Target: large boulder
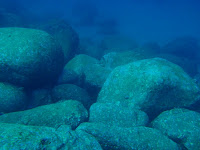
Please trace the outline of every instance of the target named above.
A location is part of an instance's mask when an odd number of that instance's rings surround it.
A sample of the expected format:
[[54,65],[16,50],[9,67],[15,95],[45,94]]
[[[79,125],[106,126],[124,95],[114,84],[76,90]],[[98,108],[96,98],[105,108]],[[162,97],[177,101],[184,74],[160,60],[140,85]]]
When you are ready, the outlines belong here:
[[199,100],[200,92],[198,87],[192,78],[191,78],[184,72],[182,68],[166,60],[158,58],[154,58],[152,59],[147,59],[138,61],[122,66],[115,68],[111,73],[104,84],[98,96],[97,102],[104,103],[116,103],[125,106],[140,109],[148,113],[156,114],[163,110],[170,109],[176,107],[188,107],[195,103]]
[[140,110],[132,109],[133,108],[124,107],[119,105],[115,105],[111,103],[103,104],[105,103],[94,103],[90,108],[90,113],[89,122],[103,123],[111,126],[128,127],[143,126],[147,125],[148,121],[148,117],[147,114]]
[[83,89],[75,85],[71,84],[63,84],[56,86],[53,88],[51,93],[53,102],[57,102],[64,99],[69,99],[76,100],[80,102],[87,108],[89,108],[92,103],[91,99],[86,90]]
[[25,92],[23,87],[19,87],[6,83],[1,83],[0,81],[0,113],[7,113],[15,111],[17,111],[21,110],[25,108],[27,103],[27,96]]
[[84,149],[91,150],[102,150],[101,146],[100,145],[96,139],[91,135],[83,131],[73,131],[69,126],[63,125],[56,129],[54,128],[49,127],[29,126],[22,125],[16,124],[12,124],[0,123],[0,149],[13,149],[19,150],[17,149],[24,150],[28,149],[31,150],[39,150],[43,149],[44,150],[56,149],[69,150],[67,149],[74,150],[86,150]]
[[23,111],[10,113],[6,114],[0,116],[0,122],[3,123],[14,123],[27,125],[40,126],[45,126],[52,127],[56,128],[62,125],[69,125],[73,128],[72,129],[76,128],[79,124],[87,120],[88,116],[88,112],[87,111],[80,102],[72,100],[65,100],[65,101],[53,104],[46,105],[37,107],[32,109]]
[[103,149],[122,150],[150,150],[154,149],[165,150],[171,149],[175,150],[179,150],[179,148],[177,144],[166,136],[164,135],[160,132],[158,130],[146,127],[133,127],[125,128],[114,126],[110,126],[106,124],[98,123],[83,123],[75,130],[77,131],[79,130],[84,131],[94,136],[98,141],[101,145]]
[[58,75],[61,71],[63,67],[64,60],[62,51],[60,47],[56,43],[52,37],[47,33],[43,31],[33,29],[19,28],[1,28],[0,31],[0,81],[4,81],[23,86],[40,86],[48,82],[52,82]]
[[199,150],[200,148],[200,123],[200,113],[195,112],[190,110],[178,108],[176,108],[162,113],[152,122],[152,126],[155,128],[159,130],[164,134],[168,136],[175,141],[179,142],[180,145],[186,149],[191,150]]
[[53,36],[57,43],[61,45],[64,55],[64,61],[65,63],[75,55],[78,49],[79,45],[79,39],[78,35],[74,30],[66,21],[62,20],[50,20],[52,21],[47,21],[47,23],[39,25],[39,27],[37,24],[36,28],[38,28],[47,32]]
[[100,62],[103,67],[113,69],[118,66],[124,65],[129,63],[133,62],[147,58],[148,57],[144,55],[143,52],[135,51],[127,51],[123,52],[112,52],[108,53],[101,58]]

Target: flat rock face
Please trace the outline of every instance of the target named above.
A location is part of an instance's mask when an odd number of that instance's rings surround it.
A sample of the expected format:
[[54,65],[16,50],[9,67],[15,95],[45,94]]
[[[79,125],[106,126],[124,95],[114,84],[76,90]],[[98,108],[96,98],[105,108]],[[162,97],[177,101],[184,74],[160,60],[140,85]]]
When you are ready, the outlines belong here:
[[28,125],[39,126],[43,126],[54,127],[54,128],[58,127],[62,125],[68,125],[74,129],[75,128],[82,122],[86,121],[88,117],[88,113],[87,111],[80,102],[72,100],[64,100],[66,101],[56,103],[54,104],[46,105],[38,107],[28,110],[17,112],[10,113],[0,116],[0,122],[5,123],[14,123]]
[[21,110],[25,108],[27,103],[27,96],[24,90],[24,88],[15,86],[7,83],[1,83],[0,81],[0,113],[7,113],[15,111],[17,111]]
[[0,31],[0,81],[8,82],[19,85],[24,86],[37,86],[43,84],[52,80],[58,76],[62,69],[64,62],[64,58],[63,53],[60,47],[56,43],[52,37],[47,33],[43,31],[31,29],[21,28],[1,28]]
[[179,150],[178,145],[160,132],[158,130],[146,127],[137,127],[125,128],[114,126],[110,126],[106,124],[98,123],[82,123],[75,131],[79,130],[84,131],[92,135],[98,140],[101,145],[103,149],[108,149],[123,150],[127,149],[128,150],[145,150],[143,149],[149,150],[154,149],[169,150],[167,149]]
[[183,146],[190,150],[196,150],[200,149],[200,124],[200,114],[194,111],[189,110],[185,109],[177,108],[161,113],[152,123],[152,127],[153,127],[159,130],[164,134],[168,136],[172,139],[179,142],[180,145],[185,145]]
[[109,76],[103,86],[100,92],[98,97],[97,102],[104,103],[116,103],[121,105],[140,109],[146,112],[151,113],[159,112],[168,109],[175,107],[182,107],[189,106],[199,100],[199,89],[193,80],[178,66],[166,60],[158,58],[154,58],[152,59],[147,59],[139,61],[134,62],[126,65],[115,68]]

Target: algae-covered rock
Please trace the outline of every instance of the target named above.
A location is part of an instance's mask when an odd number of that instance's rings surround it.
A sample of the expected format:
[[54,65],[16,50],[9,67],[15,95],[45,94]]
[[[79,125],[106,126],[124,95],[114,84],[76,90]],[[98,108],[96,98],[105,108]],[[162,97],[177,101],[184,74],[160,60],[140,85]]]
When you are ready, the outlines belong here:
[[56,79],[56,78],[61,71],[63,67],[63,62],[64,60],[62,51],[60,47],[56,43],[52,37],[47,33],[43,31],[33,29],[19,28],[1,28],[0,31],[0,81],[4,81],[23,86],[40,86],[48,82],[51,82]]
[[65,68],[64,68],[62,72],[59,76],[57,83],[57,85],[62,84],[78,84],[79,80],[79,78],[78,74],[75,73],[75,71]]
[[24,150],[28,149],[30,150],[49,149],[56,149],[60,148],[64,146],[63,140],[60,138],[59,137],[56,131],[56,129],[48,127],[28,126],[16,124],[12,124],[0,123],[0,149],[6,149],[4,150],[11,149],[16,149]]
[[164,135],[165,134],[175,141],[178,141],[181,145],[189,150],[196,150],[200,149],[200,124],[200,113],[195,112],[190,110],[178,108],[176,108],[162,113],[152,122],[152,126],[157,129],[161,131]]
[[139,127],[125,128],[114,126],[108,126],[107,124],[97,123],[83,123],[75,130],[81,130],[86,132],[92,135],[98,140],[101,145],[103,149],[110,149],[117,150],[121,149],[132,150],[146,150],[151,149],[168,150],[170,149],[177,150],[179,149],[178,145],[160,132],[158,130],[146,127]]
[[97,102],[104,103],[116,103],[123,106],[127,106],[133,108],[137,108],[142,110],[148,113],[157,113],[161,111],[175,107],[188,107],[193,104],[199,100],[199,89],[193,79],[188,76],[180,67],[166,60],[158,58],[151,59],[147,59],[139,61],[134,62],[126,65],[115,68],[109,76],[103,86],[98,96]]
[[0,81],[0,113],[7,113],[15,111],[17,111],[21,110],[25,108],[27,103],[27,96],[25,92],[23,87],[19,87],[6,83],[1,83]]
[[91,150],[100,150],[102,149],[100,145],[96,139],[91,135],[83,131],[72,131],[69,126],[63,125],[56,129],[54,128],[49,127],[29,126],[22,125],[16,124],[12,124],[0,123],[0,149],[7,150],[7,149],[26,150],[46,150],[44,149],[51,150],[57,149],[66,150],[86,150],[84,149]]
[[39,25],[39,27],[37,24],[36,28],[38,28],[47,32],[52,35],[58,44],[61,45],[64,55],[64,62],[66,63],[69,59],[73,57],[77,51],[79,46],[79,39],[78,35],[74,30],[66,21],[62,20],[51,20],[44,24]]
[[58,127],[61,125],[70,125],[73,129],[77,127],[80,123],[84,122],[88,117],[88,113],[87,111],[80,102],[72,100],[65,100],[65,101],[47,105],[41,106],[28,110],[17,112],[10,113],[0,116],[0,122],[3,123],[14,123],[28,125],[39,126]]
[[83,80],[84,86],[84,88],[86,88],[88,92],[89,90],[90,95],[92,95],[95,100],[99,92],[107,78],[111,71],[111,69],[107,68],[104,67],[99,64],[91,64],[89,65],[88,65],[84,68],[83,73],[84,82]]
[[98,60],[94,58],[87,55],[81,54],[76,56],[68,62],[65,66],[64,69],[69,69],[75,71],[75,73],[77,73],[80,77],[83,73],[84,67],[88,66],[86,65],[94,64],[98,64],[99,62]]
[[143,112],[142,111],[126,107],[121,106],[119,105],[115,105],[111,103],[105,103],[107,104],[101,103],[94,103],[90,108],[90,113],[89,122],[103,123],[112,126],[126,127],[143,126],[147,125],[148,121],[148,116]]
[[124,65],[129,63],[133,62],[147,58],[147,56],[146,56],[140,52],[128,51],[124,52],[112,52],[107,54],[102,57],[101,61],[100,61],[102,66],[106,68],[110,68],[113,69],[117,67],[118,66]]
[[52,100],[55,102],[65,99],[69,99],[76,100],[80,102],[87,108],[92,104],[91,99],[86,90],[83,89],[75,85],[71,84],[60,84],[62,85],[55,86],[52,91]]
[[157,55],[154,56],[165,59],[173,63],[179,65],[182,69],[183,67],[183,70],[191,76],[193,77],[193,76],[197,74],[198,70],[196,69],[198,69],[197,62],[196,60],[192,60],[185,57],[180,57],[170,54],[161,54]]

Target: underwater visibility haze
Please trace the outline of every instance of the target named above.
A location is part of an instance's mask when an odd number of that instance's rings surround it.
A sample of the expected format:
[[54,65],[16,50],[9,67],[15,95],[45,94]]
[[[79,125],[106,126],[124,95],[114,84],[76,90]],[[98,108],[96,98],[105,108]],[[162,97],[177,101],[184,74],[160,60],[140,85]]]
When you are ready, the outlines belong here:
[[0,0],[0,149],[5,150],[105,150],[200,150],[200,2],[196,0],[169,0],[163,1],[153,0],[56,0]]

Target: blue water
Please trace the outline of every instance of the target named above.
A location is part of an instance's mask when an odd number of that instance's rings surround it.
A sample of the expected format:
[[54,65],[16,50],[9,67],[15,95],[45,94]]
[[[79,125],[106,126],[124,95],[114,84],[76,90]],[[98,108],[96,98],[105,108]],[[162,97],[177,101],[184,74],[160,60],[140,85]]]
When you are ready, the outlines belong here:
[[[79,149],[85,149],[91,146],[91,149],[138,149],[142,150],[155,149],[181,149],[185,150],[200,149],[200,36],[200,0],[87,0],[0,0],[0,149],[25,149],[30,149],[30,142],[34,141],[32,149],[66,149],[75,146]],[[46,129],[40,138],[37,128],[32,131],[32,126],[45,126],[49,128],[46,136]],[[66,102],[66,109],[60,106],[61,102]],[[66,143],[65,134],[72,142]],[[2,123],[12,123],[14,127],[10,126]],[[31,134],[29,139],[29,129]]]
[[[50,0],[39,1],[39,0],[32,1],[20,0],[15,0],[13,4],[13,0],[1,0],[0,2],[1,6],[5,6],[7,8],[11,11],[15,11],[24,15],[30,19],[30,15],[33,15],[34,17],[42,19],[55,17],[65,19],[72,24],[81,24],[86,26],[90,25],[90,28],[95,26],[99,21],[104,20],[114,20],[118,26],[118,30],[119,32],[130,36],[136,39],[138,42],[157,41],[161,43],[166,43],[166,41],[179,36],[185,36],[189,35],[191,36],[200,37],[200,32],[199,28],[200,24],[200,2],[197,0],[169,0],[165,1],[153,0],[124,0],[123,2],[119,0],[111,0],[107,1],[103,0],[95,0],[97,1],[88,0],[84,1],[80,0],[62,0],[58,1]],[[80,29],[77,27],[80,31],[79,35],[85,35],[84,30],[86,30],[86,27]],[[95,31],[87,29],[87,35],[93,35]]]

